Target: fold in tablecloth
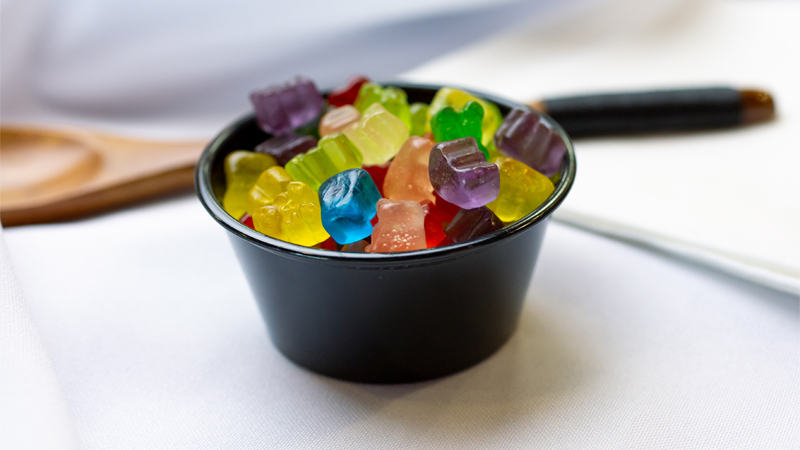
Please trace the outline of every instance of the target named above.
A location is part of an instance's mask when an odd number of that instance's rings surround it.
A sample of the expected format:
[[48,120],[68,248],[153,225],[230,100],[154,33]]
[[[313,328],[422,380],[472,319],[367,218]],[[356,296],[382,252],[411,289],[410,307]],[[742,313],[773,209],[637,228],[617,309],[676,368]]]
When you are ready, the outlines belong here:
[[21,289],[10,262],[0,227],[0,327],[0,408],[0,441],[5,449],[71,450],[79,448],[77,436],[61,386],[38,331],[32,320]]

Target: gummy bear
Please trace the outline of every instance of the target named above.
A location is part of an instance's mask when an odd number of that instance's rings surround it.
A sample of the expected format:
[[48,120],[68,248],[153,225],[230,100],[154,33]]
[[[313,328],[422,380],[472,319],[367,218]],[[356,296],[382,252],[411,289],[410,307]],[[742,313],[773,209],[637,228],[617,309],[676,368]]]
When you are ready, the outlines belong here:
[[499,152],[495,144],[494,140],[492,140],[489,144],[485,146],[488,156],[487,160],[489,160],[489,161],[494,158],[499,156],[503,156],[504,155],[500,152]]
[[497,147],[505,156],[509,156],[527,165],[548,177],[554,175],[559,170],[563,156],[566,151],[566,146],[560,135],[555,131],[552,123],[538,112],[529,109],[515,108],[510,111],[497,131],[494,140]]
[[444,230],[442,218],[438,215],[433,203],[429,201],[421,203],[425,215],[424,218],[424,226],[427,248],[433,248],[440,244],[446,237]]
[[360,240],[353,243],[344,245],[342,248],[342,251],[349,252],[365,252],[366,248],[370,243],[365,240]]
[[470,136],[474,138],[485,157],[488,161],[488,152],[481,141],[481,123],[483,116],[483,109],[481,105],[474,101],[469,101],[460,112],[449,106],[444,107],[431,119],[431,128],[433,132],[435,140],[439,142],[447,141]]
[[359,121],[348,126],[343,132],[362,153],[364,165],[380,165],[386,163],[395,156],[409,135],[408,129],[401,120],[386,110],[380,103],[373,103],[363,112]]
[[290,133],[291,134],[271,137],[254,148],[256,152],[270,155],[276,158],[279,165],[284,165],[295,156],[305,152],[318,145],[317,139],[311,136],[300,136]]
[[435,199],[433,211],[441,218],[443,222],[448,223],[452,220],[455,215],[459,212],[461,208],[443,199],[435,190],[433,194]]
[[495,133],[501,123],[502,117],[497,106],[492,103],[474,96],[463,91],[449,87],[444,87],[438,90],[430,104],[428,115],[430,121],[444,106],[450,106],[457,110],[461,110],[471,100],[479,103],[483,108],[484,113],[481,127],[482,131],[482,144],[487,148],[492,141]]
[[330,237],[316,246],[319,248],[334,251],[338,250],[337,249],[337,244],[334,239]]
[[428,116],[429,107],[426,103],[417,102],[410,105],[410,111],[411,121],[410,134],[416,136],[422,136],[426,133],[431,131]]
[[372,179],[367,172],[362,169],[351,169],[332,176],[322,184],[319,190],[319,197],[321,205],[321,216],[322,224],[334,240],[340,244],[346,244],[354,242],[369,236],[372,232],[373,228],[369,221],[376,215],[376,203],[381,197]]
[[461,209],[446,228],[445,233],[449,241],[455,244],[468,241],[503,228],[504,224],[491,210],[484,206],[473,209]]
[[226,178],[226,190],[223,199],[223,209],[238,220],[246,211],[246,201],[248,192],[263,172],[278,163],[272,156],[239,149],[227,155],[224,161],[224,170]]
[[286,188],[289,182],[293,181],[290,175],[281,166],[273,166],[263,172],[248,193],[246,204],[247,213],[252,216],[255,210],[263,206],[272,204],[277,196],[286,191]]
[[368,172],[373,181],[382,197],[384,196],[383,186],[385,181],[386,176],[390,166],[391,166],[391,162],[388,162],[381,165],[364,166],[361,168]]
[[388,87],[384,88],[377,84],[369,82],[362,85],[354,105],[357,109],[363,113],[370,106],[375,103],[379,103],[388,111],[400,119],[410,131],[411,127],[411,116],[406,93],[401,89],[394,87]]
[[274,85],[259,91],[251,92],[250,98],[255,110],[257,121],[262,130],[273,135],[279,135],[288,134],[294,129],[310,122],[316,118],[322,110],[324,105],[324,100],[312,81],[302,77],[297,77],[282,85]]
[[332,106],[338,107],[346,105],[352,105],[355,101],[362,85],[370,80],[362,75],[353,75],[348,80],[346,85],[331,91],[328,95],[328,103]]
[[256,230],[266,235],[292,243],[309,247],[324,241],[329,237],[321,222],[319,200],[316,193],[305,183],[294,181],[287,184],[286,191],[277,196],[272,205],[263,206],[255,210],[252,216]]
[[366,252],[396,252],[416,250],[427,248],[424,224],[424,214],[422,205],[413,201],[393,201],[386,199],[380,199],[377,204],[378,223],[373,231],[371,244],[366,248]]
[[286,170],[294,180],[304,182],[317,192],[322,183],[332,176],[345,170],[360,167],[362,160],[362,154],[346,135],[340,133],[336,133],[324,137],[320,140],[318,146],[304,154],[297,155],[284,166]]
[[482,206],[496,199],[499,192],[500,182],[499,171],[496,165],[486,161],[483,153],[479,149],[473,136],[459,139],[437,143],[430,152],[429,169],[430,181],[436,192],[444,199],[464,209],[470,209]]
[[554,192],[554,185],[547,177],[526,165],[511,158],[503,157],[497,157],[491,161],[499,167],[500,181],[500,189],[497,199],[486,205],[490,209],[504,222],[512,222],[520,219],[536,209]]
[[322,138],[327,135],[343,131],[347,126],[357,121],[361,115],[357,109],[350,105],[346,105],[327,112],[320,121],[319,128],[319,134]]
[[249,214],[245,213],[239,221],[240,222],[246,226],[252,229],[255,229],[254,226],[252,217]]
[[431,150],[435,142],[416,136],[411,136],[405,142],[389,167],[383,186],[385,197],[391,200],[410,200],[420,202],[427,200],[434,201],[433,191],[428,170],[428,166]]

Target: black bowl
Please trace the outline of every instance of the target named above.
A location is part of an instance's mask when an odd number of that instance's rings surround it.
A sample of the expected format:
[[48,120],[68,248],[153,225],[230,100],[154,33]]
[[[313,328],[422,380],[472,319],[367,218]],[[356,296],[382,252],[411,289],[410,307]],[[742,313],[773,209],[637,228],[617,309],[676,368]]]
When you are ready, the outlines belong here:
[[[398,383],[419,381],[444,376],[467,368],[487,358],[504,344],[515,330],[550,215],[565,198],[574,180],[576,165],[572,142],[560,126],[555,127],[567,146],[555,192],[538,209],[509,226],[470,242],[430,249],[398,253],[345,253],[299,246],[266,236],[243,225],[223,210],[221,201],[226,186],[222,160],[232,151],[253,148],[269,136],[260,130],[252,114],[237,121],[224,130],[205,149],[196,167],[195,182],[200,201],[215,220],[226,229],[264,319],[274,345],[288,358],[297,364],[318,373],[345,380],[373,383]],[[439,87],[396,82],[387,84],[405,89],[410,102],[430,102]],[[498,105],[503,115],[520,104],[478,92],[471,93]]]

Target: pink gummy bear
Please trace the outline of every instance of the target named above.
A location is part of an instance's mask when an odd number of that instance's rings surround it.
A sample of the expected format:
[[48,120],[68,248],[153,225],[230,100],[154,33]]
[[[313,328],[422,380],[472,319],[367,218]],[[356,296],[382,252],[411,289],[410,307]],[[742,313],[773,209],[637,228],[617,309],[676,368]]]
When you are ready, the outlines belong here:
[[416,250],[427,248],[424,224],[424,212],[421,204],[413,201],[394,201],[383,198],[377,202],[377,214],[379,221],[373,230],[372,243],[366,248],[366,252],[396,252]]
[[394,201],[409,200],[421,203],[427,201],[434,202],[433,188],[428,169],[431,149],[435,145],[435,141],[417,136],[411,136],[405,141],[388,170],[383,186],[384,197]]

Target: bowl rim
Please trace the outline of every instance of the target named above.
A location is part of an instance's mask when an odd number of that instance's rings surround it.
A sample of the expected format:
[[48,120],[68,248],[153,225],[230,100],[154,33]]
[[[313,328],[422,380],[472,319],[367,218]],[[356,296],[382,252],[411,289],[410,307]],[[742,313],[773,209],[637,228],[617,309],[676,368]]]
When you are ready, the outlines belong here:
[[[563,202],[573,185],[576,171],[576,160],[572,141],[560,124],[541,111],[536,111],[549,120],[566,145],[566,151],[563,158],[559,181],[554,191],[543,204],[519,220],[496,231],[467,242],[438,247],[402,252],[385,253],[347,252],[306,247],[270,237],[248,227],[228,214],[216,198],[211,187],[211,168],[213,157],[229,137],[235,133],[243,126],[255,118],[252,112],[241,117],[222,130],[204,149],[195,168],[195,188],[200,201],[209,214],[224,228],[235,235],[263,249],[288,256],[344,262],[401,263],[431,262],[445,258],[449,258],[467,251],[480,249],[499,241],[508,239],[545,220]],[[378,83],[383,86],[392,86],[401,88],[424,89],[435,91],[444,87],[459,89],[485,100],[511,108],[532,109],[523,104],[497,96],[466,88],[450,85],[421,84],[395,80]],[[325,90],[322,94],[327,94],[331,90]]]

